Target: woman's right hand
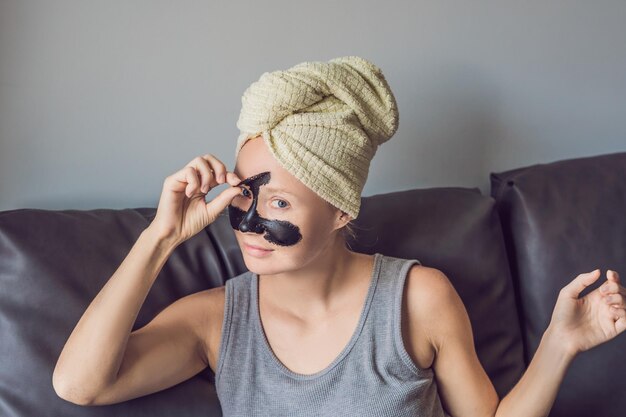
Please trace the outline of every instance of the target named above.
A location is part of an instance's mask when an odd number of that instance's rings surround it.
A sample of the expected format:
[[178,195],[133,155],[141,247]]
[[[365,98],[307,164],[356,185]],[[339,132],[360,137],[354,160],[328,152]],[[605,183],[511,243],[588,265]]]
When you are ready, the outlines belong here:
[[[195,158],[177,172],[165,178],[162,192],[159,202],[156,215],[149,227],[160,237],[176,245],[180,244],[194,235],[214,221],[231,201],[241,190],[237,185],[241,181],[233,172],[229,172],[221,161],[209,153]],[[209,190],[222,183],[227,183],[231,185],[207,203],[205,197]]]

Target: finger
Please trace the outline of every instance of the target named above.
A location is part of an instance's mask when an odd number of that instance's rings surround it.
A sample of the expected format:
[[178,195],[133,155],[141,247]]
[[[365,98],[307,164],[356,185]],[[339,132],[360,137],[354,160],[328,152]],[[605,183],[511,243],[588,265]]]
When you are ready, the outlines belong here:
[[194,168],[189,166],[187,166],[172,174],[171,176],[167,177],[165,181],[169,183],[169,187],[174,191],[179,192],[185,192],[186,195],[190,196],[189,192],[190,192],[189,188],[194,186],[198,184],[197,174]]
[[181,170],[165,178],[163,186],[168,188],[175,192],[184,192],[187,185],[184,174]]
[[600,274],[600,269],[595,270],[587,273],[580,274],[566,286],[562,288],[561,292],[569,297],[574,298],[578,298],[579,294],[587,287],[595,282],[599,278]]
[[615,271],[611,270],[607,270],[607,279],[617,283],[621,283],[620,282],[619,274]]
[[623,307],[611,306],[611,313],[613,317],[614,320],[621,318],[623,319],[626,318],[626,311]]
[[237,186],[241,181],[241,179],[233,172],[227,172],[227,181],[230,185]]
[[605,295],[609,294],[618,293],[625,295],[626,295],[626,288],[625,288],[621,285],[612,281],[608,281],[608,280],[599,287],[602,294]]
[[199,171],[201,179],[200,180],[200,192],[207,193],[212,187],[217,185],[214,178],[215,174],[208,161],[202,157],[198,156],[188,163],[187,165],[195,168]]
[[185,179],[187,180],[188,184],[185,190],[185,194],[189,197],[193,196],[194,193],[200,190],[200,175],[197,169],[191,166],[187,166],[184,170],[185,174]]
[[218,185],[224,183],[226,180],[226,173],[227,171],[225,165],[217,158],[211,154],[206,154],[202,157],[208,161],[211,167],[215,173],[215,179]]
[[213,199],[210,202],[206,203],[206,208],[208,213],[211,220],[215,219],[230,203],[234,197],[238,195],[241,191],[239,187],[233,187],[228,188],[224,190]]
[[611,294],[604,296],[604,301],[608,304],[614,306],[623,307],[621,308],[626,307],[624,303],[624,298],[625,297],[620,294]]
[[626,316],[623,315],[621,316],[618,315],[619,318],[615,321],[615,327],[617,334],[619,334],[626,330]]

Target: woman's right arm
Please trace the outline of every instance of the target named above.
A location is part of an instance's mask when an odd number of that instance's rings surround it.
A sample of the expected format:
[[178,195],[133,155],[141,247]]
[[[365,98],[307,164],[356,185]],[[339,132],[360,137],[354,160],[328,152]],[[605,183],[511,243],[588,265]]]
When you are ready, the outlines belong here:
[[[181,298],[160,312],[150,323],[135,331],[131,331],[141,306],[161,269],[176,246],[210,224],[239,192],[237,186],[229,187],[207,204],[204,199],[207,184],[213,187],[226,181],[235,186],[239,179],[210,154],[194,159],[184,168],[166,179],[155,219],[141,234],[122,263],[90,304],[70,335],[58,359],[53,376],[53,386],[59,396],[73,403],[84,405],[107,404],[124,401],[164,389],[192,377],[207,366],[205,335],[211,320],[211,309],[215,304],[217,289],[203,291]],[[225,179],[218,178],[223,172]]]
[[[119,267],[93,300],[73,330],[58,359],[53,376],[53,386],[58,395],[68,401],[83,405],[92,404],[98,395],[111,387],[118,381],[120,368],[124,358],[129,338],[132,338],[130,350],[137,350],[134,346],[141,337],[139,330],[131,336],[131,330],[140,309],[159,272],[172,251],[173,245],[154,234],[149,226],[141,234]],[[143,369],[148,375],[138,375],[136,371],[134,377],[144,378],[162,370],[159,366],[151,369]],[[201,363],[199,358],[194,360],[197,368]],[[181,349],[181,345],[168,347]],[[167,360],[168,355],[164,355],[163,359]],[[127,358],[125,367],[129,363]]]

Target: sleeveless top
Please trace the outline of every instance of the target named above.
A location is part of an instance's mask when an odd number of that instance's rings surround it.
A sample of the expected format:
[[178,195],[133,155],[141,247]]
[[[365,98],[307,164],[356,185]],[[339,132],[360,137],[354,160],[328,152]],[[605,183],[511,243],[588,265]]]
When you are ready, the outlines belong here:
[[407,272],[413,264],[421,264],[419,260],[397,258],[375,253],[370,285],[358,323],[352,337],[338,356],[324,369],[313,374],[301,374],[290,370],[275,356],[264,333],[258,307],[258,275],[248,271],[227,280],[225,286],[225,306],[215,386],[224,417],[337,416],[451,417],[442,408],[432,367],[424,369],[417,367],[403,345],[400,325],[402,293]]

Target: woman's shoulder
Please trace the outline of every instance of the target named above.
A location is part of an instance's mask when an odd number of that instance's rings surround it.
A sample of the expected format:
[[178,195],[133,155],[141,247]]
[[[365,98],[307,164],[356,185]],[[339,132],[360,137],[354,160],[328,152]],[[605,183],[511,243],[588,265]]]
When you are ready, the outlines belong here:
[[418,304],[428,303],[428,300],[433,299],[439,301],[443,298],[449,297],[456,292],[450,280],[444,272],[436,268],[417,263],[411,266],[408,270],[406,280],[407,292],[411,300],[418,302]]
[[413,265],[407,273],[405,293],[408,313],[411,320],[415,321],[435,344],[442,339],[442,334],[454,332],[460,321],[467,316],[464,304],[452,283],[446,274],[437,268],[420,265]]

